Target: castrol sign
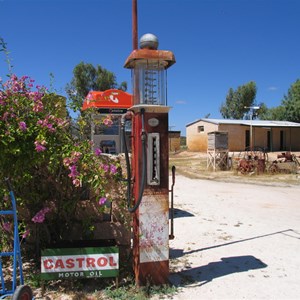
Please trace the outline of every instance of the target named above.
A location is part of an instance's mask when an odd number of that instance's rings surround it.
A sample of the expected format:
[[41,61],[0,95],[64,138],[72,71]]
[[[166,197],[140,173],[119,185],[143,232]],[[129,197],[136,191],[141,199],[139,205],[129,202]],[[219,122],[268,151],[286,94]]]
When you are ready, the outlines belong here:
[[85,248],[70,248],[46,249],[42,251],[41,262],[41,273],[42,279],[47,279],[49,280],[67,278],[65,279],[88,277],[86,278],[103,277],[117,277],[119,268],[119,255],[117,247],[89,247]]

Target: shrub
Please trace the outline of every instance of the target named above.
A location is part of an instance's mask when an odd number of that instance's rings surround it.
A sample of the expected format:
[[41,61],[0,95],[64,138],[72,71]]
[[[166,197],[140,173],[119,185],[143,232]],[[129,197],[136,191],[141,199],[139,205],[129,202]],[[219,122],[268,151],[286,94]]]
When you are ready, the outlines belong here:
[[[19,78],[12,74],[6,82],[0,82],[0,178],[9,177],[12,181],[20,213],[22,217],[22,234],[30,232],[35,234],[39,243],[51,243],[63,238],[67,237],[72,226],[72,217],[80,200],[89,196],[89,200],[94,202],[100,212],[104,210],[108,202],[112,200],[112,194],[118,192],[119,186],[120,167],[118,161],[112,161],[106,156],[102,155],[100,150],[92,151],[93,146],[90,141],[74,136],[70,120],[68,116],[65,104],[65,98],[54,93],[49,93],[45,87],[34,86],[34,81],[26,76]],[[6,209],[10,206],[7,189],[2,179],[0,185],[0,209]],[[10,228],[2,217],[0,225],[7,232]],[[86,122],[78,122],[77,128],[79,132],[83,130],[80,125]]]

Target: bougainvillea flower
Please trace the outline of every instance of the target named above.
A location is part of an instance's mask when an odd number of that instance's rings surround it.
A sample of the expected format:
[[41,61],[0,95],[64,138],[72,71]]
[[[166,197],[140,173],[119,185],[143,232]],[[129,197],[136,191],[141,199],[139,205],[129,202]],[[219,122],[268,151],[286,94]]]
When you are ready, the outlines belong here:
[[3,225],[3,229],[8,232],[12,231],[11,230],[11,223],[9,222],[4,222]]
[[40,142],[36,141],[34,142],[35,146],[35,150],[38,152],[42,152],[46,150],[46,147],[41,144]]
[[79,176],[79,173],[78,173],[76,165],[71,165],[73,166],[69,166],[70,174],[68,176],[74,179],[78,174]]
[[99,205],[101,206],[105,204],[107,200],[107,198],[103,197],[102,196],[99,200]]
[[94,153],[95,153],[96,156],[98,156],[102,154],[102,152],[100,148],[96,148]]
[[117,171],[117,167],[114,165],[110,165],[110,171],[112,174],[116,174]]
[[70,158],[64,158],[63,161],[64,166],[68,166],[72,163],[71,162]]
[[77,178],[72,181],[72,182],[75,187],[80,187],[81,185],[81,181]]
[[25,131],[27,130],[27,127],[25,122],[21,121],[20,123],[19,121],[19,126],[20,130]]
[[106,126],[110,126],[114,123],[113,122],[110,118],[107,118],[103,120],[103,124]]
[[109,170],[109,166],[107,165],[102,165],[103,170],[106,172],[110,171]]
[[28,229],[23,233],[22,238],[24,239],[30,234],[30,230]]
[[51,210],[51,209],[47,207],[42,209],[32,218],[32,221],[35,223],[42,223],[44,222],[46,213],[50,212]]

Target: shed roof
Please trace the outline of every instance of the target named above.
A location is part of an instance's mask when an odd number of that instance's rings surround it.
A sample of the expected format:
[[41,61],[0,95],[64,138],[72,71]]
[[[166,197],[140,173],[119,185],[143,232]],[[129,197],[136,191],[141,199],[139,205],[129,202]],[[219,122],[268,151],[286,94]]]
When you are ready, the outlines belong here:
[[225,124],[230,125],[235,125],[250,126],[250,125],[258,127],[300,127],[300,123],[291,122],[287,121],[265,120],[242,120],[222,119],[214,119],[202,118],[190,123],[186,125],[186,127],[190,126],[201,121],[211,123],[217,125]]

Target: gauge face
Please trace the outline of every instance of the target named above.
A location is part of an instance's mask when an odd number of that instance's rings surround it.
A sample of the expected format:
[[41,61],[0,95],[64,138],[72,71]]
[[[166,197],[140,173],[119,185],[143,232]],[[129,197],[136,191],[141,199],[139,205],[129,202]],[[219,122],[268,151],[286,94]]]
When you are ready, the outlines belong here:
[[148,120],[148,125],[152,127],[155,127],[159,125],[159,120],[155,118],[152,118]]

